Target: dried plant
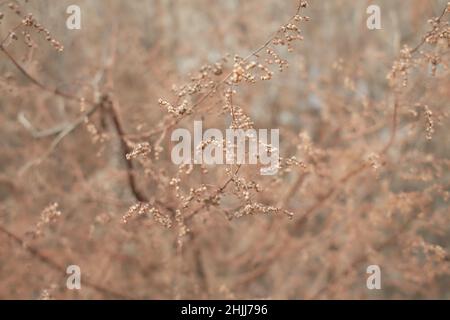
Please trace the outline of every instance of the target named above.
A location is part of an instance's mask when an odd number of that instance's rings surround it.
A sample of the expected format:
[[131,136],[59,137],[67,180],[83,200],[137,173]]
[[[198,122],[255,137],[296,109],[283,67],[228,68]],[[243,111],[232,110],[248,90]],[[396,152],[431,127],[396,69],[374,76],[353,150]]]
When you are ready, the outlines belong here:
[[[0,2],[0,116],[2,144],[0,159],[0,298],[64,299],[77,298],[215,299],[254,298],[300,299],[347,298],[449,298],[449,171],[450,5],[445,1],[380,1],[391,16],[383,15],[383,30],[368,30],[365,25],[366,11],[362,2],[288,1],[145,1],[133,4],[119,0],[109,1],[80,1],[83,8],[83,30],[69,31],[64,28],[64,5],[52,5],[52,13],[61,12],[59,19],[47,12],[48,0]],[[275,176],[260,176],[260,165],[238,164],[219,165],[193,164],[175,165],[171,160],[171,133],[178,128],[190,129],[197,119],[209,128],[230,129],[280,128],[279,170]],[[366,267],[379,264],[383,273],[383,290],[366,290]],[[67,265],[79,265],[82,272],[82,290],[66,289]],[[209,139],[194,147],[200,151],[212,145],[225,145],[225,141]],[[99,6],[105,13],[101,20],[93,16]],[[263,147],[273,153],[275,148],[267,142]]]

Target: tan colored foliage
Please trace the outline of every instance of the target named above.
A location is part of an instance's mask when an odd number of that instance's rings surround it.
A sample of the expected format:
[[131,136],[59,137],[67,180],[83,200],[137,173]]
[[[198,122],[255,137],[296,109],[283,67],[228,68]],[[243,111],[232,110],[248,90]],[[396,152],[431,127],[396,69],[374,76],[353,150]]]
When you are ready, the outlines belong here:
[[[229,0],[77,1],[82,8],[82,30],[73,31],[65,29],[65,10],[70,1],[34,1],[0,2],[0,298],[48,299],[95,298],[197,299],[270,298],[279,299],[450,298],[449,256],[450,236],[449,188],[450,14],[446,0],[381,1],[383,30],[366,29],[366,1],[323,1]],[[258,165],[174,165],[170,159],[172,130],[182,127],[191,129],[194,120],[202,120],[209,128],[280,128],[280,169],[275,176],[260,176]],[[65,268],[72,263],[82,267],[82,291],[67,290]],[[366,289],[366,266],[374,264],[381,266],[383,290]],[[202,148],[216,141],[203,141]]]

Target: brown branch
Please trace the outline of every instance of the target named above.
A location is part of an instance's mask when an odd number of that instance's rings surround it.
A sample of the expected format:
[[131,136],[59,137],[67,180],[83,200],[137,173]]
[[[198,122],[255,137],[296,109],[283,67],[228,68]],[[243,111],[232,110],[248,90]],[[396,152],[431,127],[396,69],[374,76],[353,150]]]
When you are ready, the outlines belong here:
[[[8,230],[4,227],[0,225],[0,233],[2,233],[27,252],[32,256],[53,270],[56,271],[62,275],[66,276],[66,268],[65,268],[57,262],[44,254],[37,249],[28,245],[23,239]],[[99,285],[83,276],[82,284],[106,296],[109,296],[116,299],[124,299],[131,300],[132,298],[126,295],[112,290]]]
[[[30,82],[43,90],[64,98],[70,100],[81,101],[81,98],[75,95],[68,93],[64,92],[57,88],[52,88],[44,84],[30,74],[25,68],[20,65],[17,61],[3,45],[0,45],[0,49],[16,67]],[[94,102],[87,100],[84,101],[87,103],[93,105]]]
[[[429,31],[422,39],[420,43],[417,44],[414,48],[410,50],[411,55],[412,54],[416,52],[426,43],[427,37],[431,31]],[[449,12],[448,7],[448,3],[446,6],[439,17],[437,17],[435,21],[438,23],[440,23],[440,22],[445,15],[445,14]]]
[[[324,205],[327,200],[336,192],[341,185],[345,183],[350,179],[355,176],[370,166],[366,163],[363,163],[354,169],[350,171],[339,180],[336,185],[329,190],[325,195],[320,197],[313,205],[306,210],[304,214],[296,223],[297,227],[299,227],[304,224],[312,213]],[[399,103],[398,92],[394,92],[394,109],[392,119],[392,125],[390,137],[388,141],[384,147],[380,150],[379,154],[386,154],[392,146],[395,141],[397,131],[398,119],[398,113]],[[426,35],[423,39],[410,53],[416,52],[426,41]],[[448,11],[447,6],[446,6],[441,15],[437,18],[436,22],[440,22],[440,21]]]
[[[349,272],[357,267],[357,266],[365,261],[367,257],[367,254],[362,254],[357,258],[343,271],[337,276],[334,274],[331,279],[327,280],[327,284],[316,292],[310,299],[316,299],[325,292],[330,285],[338,279],[341,279],[346,276]],[[398,241],[401,235],[406,232],[407,228],[413,222],[414,218],[410,218],[407,222],[403,224],[401,228],[395,232],[384,241],[374,248],[375,251],[380,251],[393,244]]]
[[127,177],[131,192],[136,199],[141,202],[149,202],[149,198],[139,190],[136,181],[134,174],[134,165],[133,161],[127,159],[126,156],[131,150],[130,149],[125,138],[125,133],[124,128],[119,115],[116,105],[112,103],[107,95],[102,97],[102,104],[105,109],[109,114],[113,122],[114,128],[120,140],[121,150],[121,157],[124,159],[127,171]]
[[[213,199],[220,195],[235,178],[235,177],[238,173],[242,165],[238,165],[237,168],[230,178],[220,187],[215,191],[213,195],[212,195],[207,199]],[[193,211],[188,215],[185,218],[186,221],[189,221],[191,219],[202,210],[208,206],[208,204],[205,200],[202,205]]]
[[[227,83],[227,82],[233,75],[233,71],[230,71],[223,79],[213,85],[212,88],[202,95],[197,102],[193,104],[191,108],[194,109],[200,106],[216,93],[219,88]],[[146,133],[130,134],[130,136],[137,137],[151,137],[162,132],[171,128],[176,125],[182,120],[188,117],[192,113],[188,114],[187,113],[183,115],[172,121],[167,127],[163,128],[156,129]],[[242,62],[247,62],[253,57],[258,57],[258,54],[263,50],[268,47],[278,34],[278,31],[276,31],[267,39],[265,43],[255,50],[242,60]],[[302,1],[299,1],[296,12],[283,26],[290,24],[300,12],[302,7]]]

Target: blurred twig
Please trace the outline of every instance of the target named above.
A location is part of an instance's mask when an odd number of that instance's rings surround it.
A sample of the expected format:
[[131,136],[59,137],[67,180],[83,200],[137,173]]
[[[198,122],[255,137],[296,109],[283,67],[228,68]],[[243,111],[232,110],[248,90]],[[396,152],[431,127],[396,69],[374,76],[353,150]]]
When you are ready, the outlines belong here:
[[[28,245],[23,239],[11,232],[1,225],[0,226],[0,232],[10,238],[11,240],[30,254],[52,269],[65,276],[67,276],[66,272],[66,268],[54,260],[44,254],[37,249]],[[83,276],[82,284],[98,292],[110,297],[120,299],[125,299],[129,300],[133,298],[126,295],[104,287],[95,283]]]

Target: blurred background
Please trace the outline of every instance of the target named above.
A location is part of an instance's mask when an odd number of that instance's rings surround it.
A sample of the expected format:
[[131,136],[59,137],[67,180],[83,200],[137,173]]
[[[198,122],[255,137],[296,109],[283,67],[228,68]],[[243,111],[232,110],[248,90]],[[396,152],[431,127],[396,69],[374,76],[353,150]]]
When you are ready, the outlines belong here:
[[[228,55],[245,57],[259,47],[295,14],[299,1],[253,0],[233,0],[59,1],[35,0],[0,3],[0,36],[7,39],[10,32],[28,12],[64,46],[64,52],[57,52],[40,32],[29,31],[34,44],[28,47],[20,30],[16,31],[19,40],[8,40],[3,44],[15,61],[43,85],[89,101],[85,104],[46,91],[28,79],[5,53],[0,51],[0,294],[0,298],[37,299],[41,298],[78,299],[142,298],[147,299],[262,299],[400,299],[449,298],[449,142],[449,13],[434,26],[438,36],[408,58],[400,54],[404,45],[414,48],[433,26],[428,20],[440,16],[447,4],[447,0],[373,1],[340,0],[330,1],[311,0],[301,14],[311,19],[299,23],[303,38],[290,53],[280,48],[280,55],[289,62],[289,68],[280,73],[275,69],[272,80],[237,86],[235,101],[259,128],[279,128],[282,158],[296,157],[300,164],[287,164],[276,177],[261,177],[246,165],[225,191],[218,204],[208,205],[209,190],[185,209],[171,179],[180,175],[170,158],[170,129],[152,135],[171,120],[157,100],[178,101],[174,90],[191,81],[204,64],[214,64]],[[170,229],[160,225],[157,216],[139,217],[124,225],[121,219],[138,200],[130,188],[129,166],[121,150],[121,137],[103,108],[72,130],[53,148],[57,134],[43,134],[73,123],[94,102],[107,94],[119,114],[128,148],[146,142],[153,148],[149,159],[137,159],[131,171],[138,187],[173,223]],[[209,127],[224,129],[229,125],[229,116],[223,113],[223,89],[176,126],[192,129],[194,119],[205,121]],[[198,168],[180,178],[180,192],[189,195],[193,188],[221,186],[229,179],[224,167]],[[250,187],[251,200],[293,212],[292,220],[281,214],[234,214],[247,200],[241,194]],[[81,267],[82,290],[67,290],[65,268],[72,263]],[[382,290],[366,289],[366,267],[378,264],[382,271]],[[66,29],[67,6],[76,4],[81,8],[81,30]],[[381,8],[381,30],[368,30],[366,7],[375,4]],[[394,76],[388,77],[396,61],[401,64]],[[233,62],[224,63],[224,74],[232,70]],[[189,97],[194,104],[207,91]],[[258,184],[260,191],[248,185]]]

